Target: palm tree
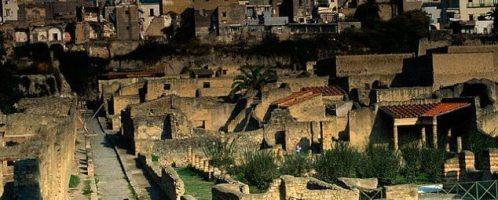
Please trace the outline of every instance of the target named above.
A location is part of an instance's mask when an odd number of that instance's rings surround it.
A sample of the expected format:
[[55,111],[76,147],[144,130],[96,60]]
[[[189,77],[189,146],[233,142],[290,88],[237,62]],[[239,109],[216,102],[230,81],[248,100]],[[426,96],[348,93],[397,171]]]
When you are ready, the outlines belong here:
[[244,109],[241,109],[235,116],[242,115],[246,116],[244,118],[242,130],[247,130],[254,113],[254,108],[253,101],[255,97],[260,95],[262,90],[265,85],[269,83],[274,82],[278,79],[276,72],[274,70],[266,68],[259,66],[246,66],[241,68],[241,74],[235,77],[232,85],[232,89],[230,93],[230,98],[233,99],[236,95],[240,95],[247,101],[240,101],[241,105],[243,105]]
[[275,82],[278,78],[278,77],[275,71],[271,69],[265,68],[261,66],[246,66],[241,68],[242,74],[235,77],[232,85],[232,89],[230,93],[230,97],[234,97],[235,95],[239,94],[246,98],[253,98],[260,94],[262,88],[268,83]]

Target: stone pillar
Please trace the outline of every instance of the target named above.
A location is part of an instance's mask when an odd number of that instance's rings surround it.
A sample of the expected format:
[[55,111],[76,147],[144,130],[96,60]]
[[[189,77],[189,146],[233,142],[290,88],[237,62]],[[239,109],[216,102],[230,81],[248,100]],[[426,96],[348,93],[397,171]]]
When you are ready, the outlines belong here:
[[0,145],[1,147],[5,147],[5,142],[6,144],[4,136],[5,134],[5,132],[0,132]]
[[450,152],[451,148],[450,150],[450,145],[451,135],[452,137],[451,129],[448,129],[447,136],[446,134],[445,148],[446,152]]
[[208,179],[209,178],[210,181],[214,176],[214,167],[210,165],[208,171],[209,175]]
[[192,147],[189,146],[187,150],[187,162],[190,163],[191,163],[192,155]]
[[433,148],[437,149],[438,147],[438,138],[437,133],[438,135],[438,130],[436,121],[436,117],[434,117],[433,122],[432,128],[433,130],[432,134]]
[[209,172],[209,160],[208,159],[204,159],[203,162],[203,166],[202,171],[207,172]]
[[426,128],[427,127],[423,126],[421,128],[421,137],[422,147],[425,148],[426,146]]
[[8,160],[2,160],[2,167],[1,167],[3,175],[4,174],[8,174],[7,161]]
[[463,150],[462,145],[462,138],[463,137],[459,136],[457,138],[457,152],[459,153]]
[[471,171],[475,170],[475,157],[473,152],[469,151],[462,151],[460,154],[460,165],[461,171]]
[[394,150],[398,150],[398,126],[394,125],[393,128],[393,146]]
[[492,173],[498,172],[498,149],[492,148],[488,149],[487,150],[484,157],[486,163],[485,164],[484,169],[487,169]]

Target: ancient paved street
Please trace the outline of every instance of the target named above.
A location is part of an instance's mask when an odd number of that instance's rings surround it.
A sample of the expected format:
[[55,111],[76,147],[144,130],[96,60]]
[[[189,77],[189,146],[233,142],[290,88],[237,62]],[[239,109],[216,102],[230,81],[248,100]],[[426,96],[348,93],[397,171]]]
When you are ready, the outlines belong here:
[[100,197],[105,200],[117,200],[130,199],[131,192],[129,188],[129,185],[125,178],[125,175],[119,162],[116,153],[113,148],[111,143],[106,140],[105,135],[98,123],[97,119],[90,120],[91,116],[86,116],[87,124],[90,131],[93,131],[99,135],[92,138],[92,143],[91,143],[95,166],[96,179],[98,180],[97,186]]

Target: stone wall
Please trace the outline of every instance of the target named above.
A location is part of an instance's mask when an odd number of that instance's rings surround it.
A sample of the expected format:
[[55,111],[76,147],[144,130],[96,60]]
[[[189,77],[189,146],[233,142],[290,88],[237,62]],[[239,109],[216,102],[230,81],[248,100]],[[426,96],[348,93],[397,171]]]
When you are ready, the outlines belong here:
[[353,55],[337,56],[335,66],[335,77],[346,77],[355,75],[359,76],[368,75],[380,75],[397,74],[402,72],[404,60],[414,56],[411,54],[380,54],[378,55]]
[[495,137],[496,136],[498,136],[498,112],[494,111],[496,112],[492,112],[479,115],[478,120],[479,123],[478,124],[481,130],[488,134],[489,134]]
[[487,150],[484,155],[484,159],[485,163],[484,166],[483,166],[485,170],[489,170],[491,173],[495,173],[498,172],[498,149],[492,148],[491,148]]
[[258,194],[252,194],[242,191],[238,185],[234,184],[219,184],[214,186],[212,190],[212,200],[264,200],[283,199],[287,200],[294,199],[307,199],[311,200],[315,199],[318,200],[324,199],[333,200],[338,200],[359,199],[359,190],[350,190],[342,188],[336,185],[329,184],[319,180],[312,178],[293,177],[293,176],[284,175],[272,182],[269,188],[266,192]]
[[495,67],[494,60],[494,53],[453,53],[451,54],[432,54],[433,78],[433,88],[438,89],[441,87],[448,86],[468,81],[472,79],[478,79],[483,78],[495,81],[498,81],[498,72]]
[[151,177],[155,184],[157,184],[166,197],[171,200],[180,200],[182,195],[184,195],[185,191],[185,186],[183,181],[172,167],[167,165],[160,166],[160,164],[156,162],[147,161],[146,162],[142,155],[142,159],[140,159],[145,168],[146,173]]
[[120,115],[121,111],[123,111],[127,106],[132,104],[136,104],[140,103],[140,96],[138,95],[123,95],[119,96],[113,96],[113,107],[112,114],[119,115]]
[[323,100],[321,95],[318,95],[306,100],[306,101],[293,105],[287,108],[289,111],[292,117],[296,119],[298,121],[317,121],[324,120],[325,116],[325,109]]
[[498,68],[498,45],[465,45],[463,46],[448,46],[447,48],[447,52],[450,53],[486,53],[490,52],[493,53],[494,61],[494,65],[497,70]]
[[346,135],[349,139],[350,143],[360,149],[365,148],[370,142],[377,143],[390,143],[390,138],[388,134],[386,134],[385,130],[389,130],[389,125],[383,117],[376,111],[369,108],[362,108],[360,109],[350,111],[349,120],[349,129]]
[[405,185],[399,185],[387,186],[385,187],[386,197],[387,200],[402,200],[400,199],[407,200],[419,200],[418,196],[417,185],[407,184]]
[[374,90],[375,97],[372,103],[382,102],[387,101],[391,102],[394,101],[406,101],[410,100],[415,99],[429,98],[432,97],[432,88],[430,87],[404,87],[400,88],[378,89]]
[[[10,159],[14,159],[14,164],[13,191],[14,197],[9,197],[13,199],[49,199],[60,200],[67,199],[68,195],[67,191],[74,157],[76,134],[78,126],[77,118],[80,112],[76,109],[76,101],[73,101],[68,104],[72,107],[65,117],[58,118],[58,121],[51,122],[40,128],[35,130],[36,135],[28,138],[24,142],[11,145],[0,148],[1,153],[0,160]],[[37,115],[31,114],[24,116],[24,119],[37,118],[43,115]],[[51,99],[50,103],[56,105],[64,107],[61,102]],[[10,129],[9,133],[18,129]],[[21,117],[17,120],[24,120]],[[40,104],[41,108],[44,105]]]
[[183,78],[175,79],[177,78],[167,78],[165,79],[160,79],[148,82],[147,89],[146,100],[151,100],[156,99],[161,96],[173,94],[183,97],[210,96],[227,96],[231,89],[231,85],[233,81],[232,78],[201,78],[197,79]]

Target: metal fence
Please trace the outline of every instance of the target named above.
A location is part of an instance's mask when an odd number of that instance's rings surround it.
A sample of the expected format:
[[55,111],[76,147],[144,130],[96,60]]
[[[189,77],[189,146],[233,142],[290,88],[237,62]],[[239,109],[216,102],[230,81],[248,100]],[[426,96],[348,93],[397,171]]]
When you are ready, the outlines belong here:
[[[424,186],[419,187],[429,187],[433,188],[429,191],[426,191],[425,194],[442,195],[453,195],[454,198],[468,200],[483,200],[498,199],[498,180],[492,180],[488,181],[468,182],[442,184],[438,185]],[[386,197],[384,188],[379,188],[375,190],[360,190],[360,200],[370,200],[385,199]]]
[[443,187],[435,191],[435,193],[440,194],[453,194],[462,199],[479,200],[498,199],[498,180],[493,180],[491,181],[468,182],[445,184],[443,184]]
[[379,188],[375,190],[360,190],[360,200],[370,200],[381,199],[385,199],[385,192],[384,188]]

